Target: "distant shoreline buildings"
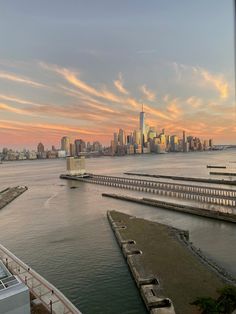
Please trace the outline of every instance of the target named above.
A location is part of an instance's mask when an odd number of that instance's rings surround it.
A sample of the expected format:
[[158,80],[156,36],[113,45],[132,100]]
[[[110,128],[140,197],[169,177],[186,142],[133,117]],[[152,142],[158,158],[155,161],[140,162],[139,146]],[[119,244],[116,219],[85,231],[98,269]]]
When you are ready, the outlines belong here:
[[73,142],[67,135],[61,138],[60,148],[56,149],[53,145],[51,149],[45,150],[43,143],[39,143],[36,150],[25,150],[20,151],[4,148],[0,154],[0,160],[10,161],[17,160],[24,160],[64,158],[68,156],[76,157],[79,156],[91,157],[102,156],[119,156],[139,154],[146,154],[151,153],[160,154],[172,152],[188,152],[214,150],[213,139],[205,140],[189,135],[187,136],[184,130],[180,139],[177,135],[167,135],[164,128],[159,134],[155,127],[148,126],[145,122],[145,113],[142,106],[142,110],[139,115],[139,128],[127,134],[123,129],[119,129],[119,131],[114,133],[113,138],[109,147],[104,147],[99,141],[94,141],[93,143],[87,142],[81,139],[75,139]]

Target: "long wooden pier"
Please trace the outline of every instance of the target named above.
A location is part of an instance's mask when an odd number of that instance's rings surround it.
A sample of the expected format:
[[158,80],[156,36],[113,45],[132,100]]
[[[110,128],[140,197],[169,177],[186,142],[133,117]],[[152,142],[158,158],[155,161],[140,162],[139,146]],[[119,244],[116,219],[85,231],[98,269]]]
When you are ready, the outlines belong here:
[[89,177],[81,177],[66,175],[61,175],[61,178],[97,184],[125,189],[150,193],[162,196],[179,198],[188,200],[192,201],[196,201],[204,203],[220,205],[234,207],[236,204],[236,190],[230,189],[225,189],[217,187],[202,186],[196,185],[190,185],[178,183],[156,181],[148,180],[144,180],[133,178],[120,177],[103,175],[98,175],[90,174]]

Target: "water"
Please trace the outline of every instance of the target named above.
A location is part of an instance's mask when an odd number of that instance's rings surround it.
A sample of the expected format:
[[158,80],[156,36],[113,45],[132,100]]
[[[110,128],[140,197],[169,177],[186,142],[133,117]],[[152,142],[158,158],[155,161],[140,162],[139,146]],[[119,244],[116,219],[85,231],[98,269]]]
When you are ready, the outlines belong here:
[[[124,314],[128,313],[142,314],[147,313],[144,306],[106,218],[106,210],[115,209],[138,216],[157,221],[190,231],[190,239],[197,246],[201,248],[203,252],[236,277],[236,252],[235,248],[236,230],[235,225],[155,208],[102,197],[101,192],[118,192],[114,188],[59,179],[59,175],[64,172],[65,160],[39,160],[35,161],[10,162],[0,165],[0,188],[17,185],[27,185],[30,189],[2,210],[0,214],[0,242],[56,286],[77,305],[84,314]],[[179,175],[188,175],[207,176],[210,169],[206,169],[206,164],[220,164],[236,161],[236,151],[226,151],[201,153],[134,156],[112,158],[108,157],[86,160],[87,170],[92,173],[119,175],[127,171],[141,171],[151,173],[161,173]],[[75,185],[78,189],[69,189]]]

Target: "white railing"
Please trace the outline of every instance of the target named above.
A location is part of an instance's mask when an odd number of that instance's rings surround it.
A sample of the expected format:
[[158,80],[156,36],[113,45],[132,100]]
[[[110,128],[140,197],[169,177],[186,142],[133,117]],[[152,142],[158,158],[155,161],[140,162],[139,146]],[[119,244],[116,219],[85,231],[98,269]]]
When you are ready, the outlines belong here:
[[50,313],[55,314],[81,314],[81,312],[54,286],[23,262],[12,253],[0,244],[0,258],[9,270],[15,275],[23,282],[27,285],[30,291],[36,298],[40,300]]

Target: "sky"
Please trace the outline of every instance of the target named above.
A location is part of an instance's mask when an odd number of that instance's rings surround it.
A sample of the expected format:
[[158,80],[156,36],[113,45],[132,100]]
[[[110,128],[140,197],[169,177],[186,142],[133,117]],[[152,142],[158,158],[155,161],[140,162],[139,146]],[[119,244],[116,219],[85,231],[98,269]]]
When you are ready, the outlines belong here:
[[39,0],[0,0],[0,147],[18,148],[35,148],[40,141],[47,147],[54,145],[59,148],[61,136],[69,136],[73,139],[81,138],[88,142],[98,140],[105,145],[109,144],[114,132],[122,128],[128,133],[139,127],[139,113],[143,103],[147,124],[156,128],[159,133],[165,127],[166,133],[180,135],[184,129],[187,135],[197,136],[203,139],[213,138],[215,144],[236,144],[236,136],[234,88],[234,33],[233,0],[227,0],[142,0]]

